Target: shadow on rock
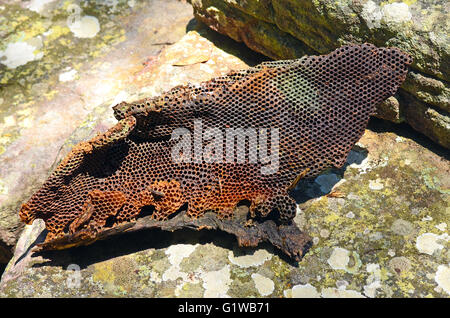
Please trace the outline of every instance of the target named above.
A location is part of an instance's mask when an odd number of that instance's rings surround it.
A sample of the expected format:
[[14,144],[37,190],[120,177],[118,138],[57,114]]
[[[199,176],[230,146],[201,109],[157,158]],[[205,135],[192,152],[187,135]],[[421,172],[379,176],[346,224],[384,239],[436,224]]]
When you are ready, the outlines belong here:
[[377,133],[381,133],[390,132],[395,134],[401,137],[410,139],[439,156],[447,160],[450,160],[450,152],[442,146],[439,145],[421,133],[416,131],[410,126],[406,123],[395,124],[381,119],[375,118],[371,118],[371,119],[367,128]]
[[[219,230],[206,230],[208,229],[197,230],[186,228],[180,229],[173,232],[166,231],[156,228],[145,229],[130,233],[123,233],[119,235],[112,236],[104,240],[99,240],[87,246],[80,246],[62,250],[54,250],[34,252],[33,257],[40,256],[45,260],[41,262],[32,265],[33,267],[54,266],[66,268],[71,264],[77,264],[81,268],[85,268],[90,265],[118,257],[135,253],[149,249],[164,249],[176,244],[213,244],[216,246],[235,251],[241,251],[242,255],[248,254],[252,254],[258,249],[264,249],[268,252],[277,255],[282,259],[293,266],[298,266],[296,261],[286,255],[280,250],[274,247],[267,242],[262,242],[256,247],[238,247],[235,236]],[[305,244],[305,253],[312,244]],[[36,245],[40,241],[36,240],[32,247]]]
[[304,179],[300,180],[296,187],[292,192],[292,195],[298,204],[304,203],[309,200],[317,198],[331,193],[334,186],[342,179],[347,168],[353,164],[359,165],[368,157],[368,151],[365,149],[355,145],[350,152],[345,163],[342,168],[338,169],[335,168],[329,169],[315,178]]
[[192,31],[196,31],[202,36],[212,42],[215,46],[229,54],[236,56],[250,66],[254,66],[264,61],[268,61],[272,59],[248,48],[244,43],[234,41],[234,40],[226,36],[212,30],[209,27],[193,18],[189,22],[186,26],[186,32]]

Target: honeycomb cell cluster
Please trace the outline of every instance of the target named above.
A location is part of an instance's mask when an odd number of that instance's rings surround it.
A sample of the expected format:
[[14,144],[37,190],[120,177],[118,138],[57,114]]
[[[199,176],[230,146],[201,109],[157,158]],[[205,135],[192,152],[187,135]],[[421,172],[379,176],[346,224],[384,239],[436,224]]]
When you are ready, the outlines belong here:
[[250,204],[250,217],[264,218],[272,211],[277,210],[281,222],[288,222],[295,216],[296,204],[289,192],[300,178],[314,177],[328,167],[342,167],[352,146],[358,141],[377,105],[394,94],[405,78],[411,59],[409,55],[395,48],[378,48],[370,44],[343,46],[327,55],[309,56],[294,60],[265,62],[249,69],[236,71],[197,85],[178,86],[160,96],[131,103],[122,102],[113,108],[118,123],[106,132],[75,146],[43,185],[20,210],[20,218],[28,224],[37,218],[44,219],[48,232],[47,241],[83,230],[93,237],[104,228],[135,220],[145,210],[158,220],[166,220],[183,208],[191,218],[199,218],[207,211],[214,211],[222,219],[231,218],[238,203],[244,201]]

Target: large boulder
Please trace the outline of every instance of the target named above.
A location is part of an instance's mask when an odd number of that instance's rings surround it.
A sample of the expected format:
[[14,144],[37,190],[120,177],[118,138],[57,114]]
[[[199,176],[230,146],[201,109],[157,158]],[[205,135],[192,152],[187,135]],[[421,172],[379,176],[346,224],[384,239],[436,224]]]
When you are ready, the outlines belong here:
[[[0,297],[245,297],[446,297],[450,296],[449,239],[447,226],[449,209],[449,162],[442,159],[439,148],[426,148],[417,142],[417,137],[408,130],[392,132],[392,127],[385,128],[382,121],[375,121],[351,152],[343,169],[328,171],[314,180],[302,182],[294,192],[299,203],[295,223],[313,237],[314,244],[300,264],[296,264],[268,245],[251,248],[238,248],[234,238],[219,231],[202,230],[197,232],[188,230],[169,232],[154,230],[119,235],[84,247],[44,253],[33,253],[33,247],[43,239],[43,223],[37,220],[31,225],[27,225],[18,242],[14,255],[0,281]],[[245,46],[239,46],[213,32],[207,33],[189,32],[181,40],[165,49],[149,65],[140,67],[139,77],[145,79],[146,84],[124,99],[130,101],[142,95],[156,95],[173,86],[189,82],[196,83],[254,63],[248,59],[240,59],[247,54]],[[102,130],[113,121],[107,104],[96,107],[89,117],[89,125],[83,125],[76,130],[63,148],[65,153],[74,142],[91,136],[94,131]]]
[[414,60],[411,70],[402,88],[396,96],[380,106],[377,116],[397,123],[404,121],[433,140],[446,148],[450,148],[450,72],[450,42],[448,36],[450,32],[449,18],[450,6],[449,1],[439,0],[431,2],[425,0],[396,2],[391,1],[371,0],[307,0],[301,1],[279,0],[189,0],[193,7],[196,18],[215,30],[245,44],[252,49],[275,59],[286,59],[297,58],[305,54],[329,52],[345,43],[358,43],[369,42],[379,46],[395,46],[411,54]]

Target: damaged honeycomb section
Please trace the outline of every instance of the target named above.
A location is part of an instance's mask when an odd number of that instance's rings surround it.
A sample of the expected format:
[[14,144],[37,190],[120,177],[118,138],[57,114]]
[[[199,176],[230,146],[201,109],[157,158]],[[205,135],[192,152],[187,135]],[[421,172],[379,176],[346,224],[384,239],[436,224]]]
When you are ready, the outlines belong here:
[[[131,103],[121,103],[113,108],[118,123],[106,132],[88,141],[78,144],[43,185],[20,210],[20,218],[28,224],[37,218],[44,219],[48,233],[47,242],[82,231],[86,237],[93,238],[107,226],[114,226],[135,220],[144,208],[153,207],[152,216],[157,221],[167,220],[183,207],[187,208],[186,217],[202,218],[207,211],[214,211],[220,220],[232,220],[237,204],[244,200],[250,203],[250,218],[265,218],[271,211],[276,210],[282,223],[288,224],[295,215],[296,203],[288,193],[302,177],[314,177],[328,167],[342,167],[350,150],[362,135],[370,117],[380,102],[393,95],[404,80],[411,60],[410,56],[395,48],[378,48],[369,44],[344,46],[327,55],[307,56],[297,60],[266,62],[246,70],[234,71],[228,74],[197,85],[178,86],[160,96]],[[173,161],[172,150],[181,142],[172,136],[175,129],[182,128],[192,136],[199,122],[203,131],[211,127],[221,132],[234,128],[236,141],[233,147],[244,147],[244,153],[238,152],[231,163],[222,152],[211,163],[204,152],[202,160]],[[260,144],[263,139],[251,140],[245,132],[250,128],[260,131],[277,130],[278,144],[270,143],[276,138],[272,136],[266,142],[271,153],[279,153],[278,169],[271,174],[263,174],[261,169],[267,165],[262,162],[250,162],[251,148],[255,140]],[[204,149],[208,141],[203,141],[200,148]],[[194,147],[192,139],[186,141]]]

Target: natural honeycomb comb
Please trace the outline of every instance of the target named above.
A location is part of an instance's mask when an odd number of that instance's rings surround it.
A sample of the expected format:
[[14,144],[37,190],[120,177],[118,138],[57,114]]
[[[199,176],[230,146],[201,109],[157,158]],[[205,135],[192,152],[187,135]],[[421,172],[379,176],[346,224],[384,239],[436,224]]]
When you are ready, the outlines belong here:
[[[150,206],[154,206],[153,219],[163,222],[167,220],[187,204],[187,217],[202,219],[206,211],[214,211],[219,220],[232,220],[234,211],[238,203],[244,200],[250,203],[250,217],[263,219],[273,210],[278,210],[281,226],[289,225],[296,212],[296,202],[287,194],[301,177],[315,177],[327,167],[342,167],[350,150],[362,135],[371,115],[375,112],[376,105],[395,93],[404,80],[411,60],[410,56],[395,48],[378,48],[370,44],[344,46],[327,55],[305,57],[295,60],[266,62],[246,70],[236,71],[197,85],[179,86],[160,96],[131,103],[122,103],[114,107],[117,124],[105,133],[75,146],[40,189],[20,210],[20,218],[29,225],[36,218],[43,219],[49,232],[45,241],[57,249],[58,238],[74,236],[92,240],[107,228],[135,220],[142,210]],[[197,145],[190,139],[185,140],[183,146],[203,151],[203,157],[180,163],[172,158],[172,151],[182,139],[170,138],[175,129],[182,128],[194,137],[200,124],[204,133],[207,127],[217,134],[234,127],[238,142],[227,145],[246,150],[229,163],[226,158],[226,137],[219,141],[223,154],[216,148],[211,152],[205,151],[208,142]],[[261,168],[269,166],[267,162],[250,162],[260,155],[262,145],[267,145],[271,154],[278,153],[278,167],[273,173],[262,173]],[[244,138],[248,127],[259,133],[263,129],[278,132],[265,140],[249,135],[247,143]],[[279,144],[270,143],[279,136]],[[189,153],[183,151],[179,154],[188,157]]]

